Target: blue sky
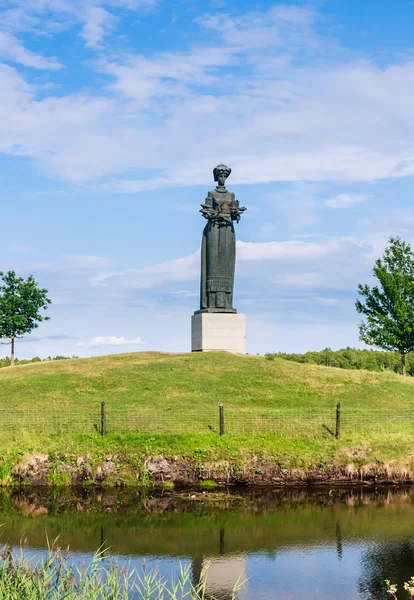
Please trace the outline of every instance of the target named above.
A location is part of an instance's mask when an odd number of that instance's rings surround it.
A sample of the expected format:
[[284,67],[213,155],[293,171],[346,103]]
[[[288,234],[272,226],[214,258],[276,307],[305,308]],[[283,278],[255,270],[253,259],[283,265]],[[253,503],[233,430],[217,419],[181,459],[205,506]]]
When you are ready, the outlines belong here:
[[414,59],[411,27],[414,5],[407,0],[396,3],[348,0],[289,2],[122,0],[0,0],[0,196],[2,200],[2,248],[0,268],[32,275],[49,290],[53,303],[49,312],[51,319],[16,347],[18,356],[86,355],[137,350],[186,351],[190,346],[190,315],[198,306],[199,250],[203,221],[197,210],[212,186],[212,167],[223,161],[234,169],[227,184],[248,209],[237,228],[238,246],[235,306],[248,317],[248,352],[291,351],[358,345],[358,316],[353,309],[358,282],[369,282],[373,263],[392,234],[413,242],[412,178],[414,173]]

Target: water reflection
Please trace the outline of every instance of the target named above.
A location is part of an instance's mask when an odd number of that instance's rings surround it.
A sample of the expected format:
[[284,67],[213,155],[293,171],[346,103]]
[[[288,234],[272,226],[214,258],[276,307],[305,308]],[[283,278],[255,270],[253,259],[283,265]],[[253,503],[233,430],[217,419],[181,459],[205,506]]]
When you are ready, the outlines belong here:
[[[203,576],[206,578],[206,593],[219,600],[231,600],[234,590],[241,587],[247,580],[247,559],[245,554],[233,554],[226,556],[225,547],[225,529],[222,525],[219,530],[218,551],[218,555],[206,556],[194,556],[192,560],[192,571],[193,581],[195,585],[201,581]],[[243,593],[239,593],[240,598]]]
[[360,580],[360,592],[362,598],[389,598],[389,596],[384,590],[384,579],[390,579],[393,583],[397,583],[400,590],[401,590],[400,597],[408,597],[402,591],[404,582],[408,581],[414,574],[414,541],[411,539],[404,539],[397,542],[393,542],[385,544],[378,543],[374,544],[365,551],[362,558],[362,572]]
[[[235,555],[226,556],[198,557],[194,557],[192,561],[192,573],[194,583],[198,583],[204,568],[208,567],[206,574],[206,591],[208,595],[219,600],[230,600],[233,596],[233,591],[238,584],[247,581],[247,559],[245,555]],[[243,593],[240,593],[238,597],[242,597]]]
[[85,558],[102,546],[109,548],[108,555],[117,554],[121,560],[139,567],[145,561],[149,568],[156,565],[164,575],[177,570],[180,562],[191,565],[193,579],[197,582],[204,566],[210,564],[207,581],[208,592],[221,600],[231,599],[233,586],[239,578],[249,580],[239,598],[254,600],[296,598],[378,599],[387,598],[383,580],[388,578],[401,585],[414,574],[414,492],[410,490],[320,490],[310,493],[303,490],[295,491],[249,490],[246,494],[234,489],[218,496],[206,494],[172,494],[142,496],[134,491],[66,494],[39,492],[0,494],[1,541],[17,546],[25,537],[31,549],[46,549],[47,541],[58,537],[61,547],[70,546],[76,557]]

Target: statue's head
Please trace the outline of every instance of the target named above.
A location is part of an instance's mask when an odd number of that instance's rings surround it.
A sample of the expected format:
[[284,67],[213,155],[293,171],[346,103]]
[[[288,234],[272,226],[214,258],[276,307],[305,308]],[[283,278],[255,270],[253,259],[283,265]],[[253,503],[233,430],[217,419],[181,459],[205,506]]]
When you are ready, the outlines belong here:
[[219,186],[224,187],[225,185],[226,180],[229,176],[231,173],[231,168],[230,168],[223,164],[220,164],[213,169],[214,181],[218,183]]

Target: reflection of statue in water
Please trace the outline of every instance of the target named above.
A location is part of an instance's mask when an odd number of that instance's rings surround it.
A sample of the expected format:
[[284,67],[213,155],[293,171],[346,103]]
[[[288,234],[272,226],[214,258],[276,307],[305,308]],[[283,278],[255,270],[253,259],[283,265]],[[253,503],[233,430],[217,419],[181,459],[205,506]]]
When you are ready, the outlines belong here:
[[196,587],[201,583],[205,582],[205,596],[206,600],[231,600],[235,598],[235,592],[241,590],[237,595],[240,600],[244,599],[246,590],[244,585],[246,581],[246,557],[244,553],[239,553],[225,554],[225,532],[224,527],[220,527],[218,538],[218,553],[207,557],[202,555],[197,555],[193,556],[191,565],[192,569],[192,583]]
[[210,191],[200,211],[208,221],[203,233],[201,253],[201,279],[200,310],[208,312],[221,312],[234,313],[238,312],[233,307],[233,295],[236,248],[233,221],[238,222],[246,208],[240,206],[233,192],[228,191],[224,185],[232,170],[225,165],[219,164],[213,171],[214,179],[217,183],[216,189]]

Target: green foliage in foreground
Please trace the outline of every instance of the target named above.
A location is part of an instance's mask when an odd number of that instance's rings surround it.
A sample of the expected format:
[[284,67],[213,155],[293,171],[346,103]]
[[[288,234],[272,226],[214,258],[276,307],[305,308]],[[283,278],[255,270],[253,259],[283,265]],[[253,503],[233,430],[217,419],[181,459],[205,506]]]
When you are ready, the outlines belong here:
[[[377,372],[388,371],[401,374],[401,359],[398,352],[389,352],[347,347],[334,351],[330,348],[326,348],[320,351],[311,351],[304,353],[268,353],[266,356],[269,361],[276,357],[295,362],[319,365],[323,366],[354,370],[365,370]],[[412,352],[406,356],[407,371],[409,375],[414,376],[414,353]]]
[[[14,556],[10,548],[5,548],[0,555],[0,599],[17,600],[125,600],[131,598],[138,600],[203,600],[212,596],[206,594],[206,569],[202,574],[199,582],[192,581],[191,567],[181,567],[178,577],[166,580],[159,576],[156,571],[140,573],[133,569],[119,568],[116,561],[108,566],[101,553],[96,554],[90,564],[84,568],[69,563],[70,555],[59,550],[51,550],[47,558],[30,560],[25,559],[23,549],[18,557]],[[233,591],[233,598],[244,583],[240,582]]]
[[[397,597],[397,592],[398,586],[395,584],[391,584],[390,580],[385,580],[385,581],[387,588],[387,592],[394,600],[398,600]],[[409,581],[404,583],[404,589],[408,594],[410,598],[414,598],[414,577],[411,577]]]

